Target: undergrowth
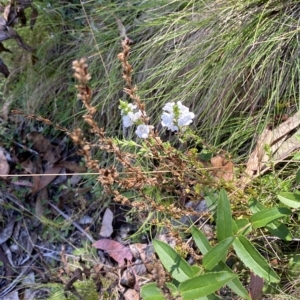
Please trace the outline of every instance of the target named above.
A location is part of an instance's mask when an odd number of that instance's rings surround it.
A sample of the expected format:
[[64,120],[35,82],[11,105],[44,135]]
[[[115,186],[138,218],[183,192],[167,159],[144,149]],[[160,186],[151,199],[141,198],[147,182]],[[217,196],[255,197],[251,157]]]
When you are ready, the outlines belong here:
[[[292,248],[285,252],[279,252],[276,238],[291,243],[298,237],[298,182],[295,178],[297,164],[286,164],[279,170],[272,167],[271,172],[258,178],[245,187],[240,181],[244,162],[261,131],[270,123],[279,122],[284,114],[292,114],[299,109],[298,27],[300,7],[298,1],[160,1],[115,1],[91,2],[71,1],[65,6],[59,1],[35,2],[41,13],[35,29],[38,60],[32,68],[24,69],[10,78],[6,86],[6,92],[12,90],[17,100],[12,104],[13,108],[21,109],[32,118],[49,124],[68,135],[77,146],[88,168],[97,174],[97,181],[109,199],[131,208],[131,216],[138,214],[151,216],[145,219],[149,229],[159,225],[167,228],[176,241],[177,252],[155,241],[157,254],[174,281],[150,287],[151,293],[181,295],[186,299],[190,299],[184,285],[191,282],[190,290],[194,289],[193,280],[207,279],[212,274],[211,281],[224,275],[224,284],[239,278],[222,263],[225,257],[218,257],[218,251],[227,254],[228,259],[234,257],[234,265],[243,265],[236,273],[242,277],[243,289],[236,280],[231,289],[240,296],[247,298],[246,288],[249,284],[249,270],[265,281],[266,293],[277,292],[284,294],[290,287],[283,284],[288,260],[293,266],[293,261],[286,255],[297,254]],[[166,103],[182,101],[195,115],[192,125],[177,134],[166,132],[160,122],[161,110]],[[204,218],[217,225],[216,239],[209,241],[194,227],[186,229],[184,237],[177,233],[170,220],[193,215]],[[135,138],[134,131],[121,125],[120,108],[124,103],[136,105],[141,112],[140,125],[151,126],[146,139]],[[184,206],[190,201],[197,201],[205,198],[210,210],[200,214]],[[237,162],[224,172],[213,167],[209,158],[220,156],[224,163]],[[74,97],[74,79],[68,75],[70,66],[75,57],[88,57],[72,63],[78,84],[78,97]],[[191,270],[183,259],[192,256],[196,267]],[[200,252],[184,239],[191,234]],[[116,58],[119,51],[120,34],[123,39],[123,51],[118,55],[122,68]],[[177,259],[182,264],[177,275],[172,268]],[[123,93],[123,84],[119,78],[122,71],[126,85]],[[210,295],[221,287],[216,286],[204,295]],[[28,60],[22,60],[21,53],[19,59],[27,65]],[[133,67],[129,63],[129,52]],[[292,275],[287,282],[294,280]],[[139,87],[138,93],[134,83]]]

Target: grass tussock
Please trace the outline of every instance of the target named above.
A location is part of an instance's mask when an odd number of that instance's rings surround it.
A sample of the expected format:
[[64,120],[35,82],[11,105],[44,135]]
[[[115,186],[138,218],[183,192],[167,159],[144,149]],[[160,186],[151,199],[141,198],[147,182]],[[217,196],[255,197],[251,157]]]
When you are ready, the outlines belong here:
[[[298,23],[300,10],[298,1],[167,1],[159,4],[155,1],[135,1],[116,3],[106,1],[101,6],[91,2],[71,4],[63,7],[56,3],[46,6],[39,5],[43,10],[36,28],[42,47],[38,47],[37,53],[39,60],[34,67],[38,75],[29,76],[24,82],[25,89],[19,84],[15,90],[16,97],[31,114],[39,112],[65,124],[79,122],[83,113],[82,108],[70,94],[69,88],[73,80],[65,75],[74,57],[83,56],[87,57],[93,77],[91,83],[94,93],[93,103],[98,109],[97,122],[116,134],[122,134],[119,124],[116,120],[118,100],[122,97],[118,63],[116,59],[120,37],[117,19],[125,25],[126,33],[135,44],[132,56],[134,71],[133,77],[139,88],[139,92],[155,122],[163,103],[170,101],[184,101],[196,114],[195,127],[210,143],[223,146],[240,154],[246,152],[253,136],[257,135],[274,115],[294,112],[298,107],[299,98],[298,41]],[[50,87],[42,96],[43,86],[46,81]],[[43,31],[38,29],[38,24],[43,27]]]

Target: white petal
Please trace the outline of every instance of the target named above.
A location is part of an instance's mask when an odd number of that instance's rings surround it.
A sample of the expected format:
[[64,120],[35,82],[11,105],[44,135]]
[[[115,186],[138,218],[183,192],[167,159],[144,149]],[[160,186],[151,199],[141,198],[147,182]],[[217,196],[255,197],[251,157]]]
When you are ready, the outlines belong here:
[[128,127],[132,126],[134,124],[130,117],[127,115],[126,115],[122,117],[123,119],[123,126],[127,128]]
[[173,108],[175,104],[174,102],[172,102],[165,104],[165,106],[163,108],[163,110],[167,111],[169,113],[173,113]]
[[186,113],[180,116],[178,120],[178,124],[181,128],[181,126],[186,126],[192,123],[193,121],[194,115],[195,117],[194,113],[190,112],[188,113]]
[[139,136],[137,137],[144,138],[148,138],[150,131],[153,127],[154,126],[144,125],[140,125],[137,127],[136,134]]

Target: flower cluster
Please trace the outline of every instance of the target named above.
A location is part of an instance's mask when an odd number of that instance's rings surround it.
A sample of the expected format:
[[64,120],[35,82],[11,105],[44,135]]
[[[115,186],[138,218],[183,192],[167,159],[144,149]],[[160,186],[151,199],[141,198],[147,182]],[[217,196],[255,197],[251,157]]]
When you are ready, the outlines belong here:
[[[177,103],[168,103],[163,107],[163,111],[161,124],[169,130],[173,131],[177,131],[192,123],[195,116],[194,113],[190,112],[188,107],[184,106],[179,100]],[[135,124],[138,125],[135,133],[141,138],[148,138],[150,131],[155,127],[148,125],[144,124],[142,117],[146,117],[146,112],[139,110],[137,106],[120,100],[120,105],[121,113],[123,121],[123,126],[127,128]]]
[[139,110],[136,105],[131,104],[120,100],[120,104],[119,108],[121,109],[121,113],[123,121],[123,126],[127,128],[135,124],[138,124],[137,128],[135,132],[136,133],[138,137],[146,139],[149,136],[150,132],[154,127],[152,126],[143,124],[142,117],[142,116],[145,117],[146,116],[146,112]]
[[161,122],[162,126],[167,127],[167,129],[173,131],[177,131],[182,128],[192,123],[194,117],[195,117],[194,113],[189,111],[189,108],[185,106],[179,101],[177,103],[171,102],[173,103],[167,103],[163,108],[164,111],[162,117],[161,116],[162,121]]

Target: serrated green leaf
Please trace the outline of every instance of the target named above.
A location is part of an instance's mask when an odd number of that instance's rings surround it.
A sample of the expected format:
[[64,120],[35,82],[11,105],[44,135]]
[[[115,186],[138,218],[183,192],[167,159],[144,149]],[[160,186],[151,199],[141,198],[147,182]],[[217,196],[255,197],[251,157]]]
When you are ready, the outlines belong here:
[[191,229],[191,233],[194,240],[201,253],[204,255],[212,248],[203,232],[194,226]]
[[141,296],[143,299],[144,300],[165,300],[165,298],[163,295],[161,290],[157,287],[156,283],[149,283],[151,284],[147,284],[143,286],[142,285],[141,292]]
[[238,276],[234,274],[227,272],[212,272],[214,273],[209,273],[201,275],[183,282],[179,285],[178,289],[184,300],[192,300],[207,296],[213,293],[218,290],[228,282]]
[[290,241],[293,239],[293,238],[287,226],[284,224],[278,221],[275,221],[269,224],[265,227],[271,234],[276,236],[283,240]]
[[280,279],[273,269],[269,267],[268,263],[265,259],[244,236],[239,236],[234,240],[233,245],[234,249],[237,255],[245,265],[247,267],[251,270],[257,275],[266,280],[272,282],[279,282]]
[[[276,236],[280,238],[281,239],[288,241],[292,240],[292,236],[289,230],[286,225],[281,223],[278,221],[274,221],[274,222],[267,224],[265,227],[271,234]],[[256,200],[253,200],[249,202],[250,204],[250,208],[253,214],[263,210],[267,210],[267,208],[265,207],[260,203]]]
[[288,216],[292,213],[290,209],[283,207],[275,207],[273,208],[259,211],[250,217],[250,221],[252,224],[253,228],[258,228],[263,227],[275,220],[279,219],[280,218]]
[[[197,246],[203,255],[205,255],[212,248],[203,232],[194,226],[194,227],[191,228],[191,232],[194,240]],[[240,282],[238,278],[234,278],[234,279],[226,284],[238,295],[244,298],[245,299],[250,299],[248,292],[243,286],[241,282]],[[221,261],[214,269],[214,271],[223,271],[232,272],[232,271],[225,263]]]
[[235,238],[236,237],[230,237],[222,241],[212,248],[209,252],[205,254],[202,261],[203,265],[206,270],[212,270],[223,258],[227,256],[227,253],[229,248],[232,244]]
[[193,277],[194,275],[193,271],[190,265],[171,247],[167,244],[158,240],[154,240],[153,243],[155,250],[164,266],[168,271],[174,279],[175,279],[179,282],[182,282]]
[[287,192],[283,192],[278,195],[278,199],[284,204],[290,207],[295,208],[299,208],[300,206],[300,194],[293,193]]
[[232,223],[232,216],[230,204],[226,191],[223,189],[221,189],[219,195],[219,200],[217,210],[217,218],[216,222],[217,228],[217,238],[219,242],[229,237],[233,236]]
[[204,270],[203,266],[202,268],[196,265],[192,265],[191,267],[195,276],[200,275]]

